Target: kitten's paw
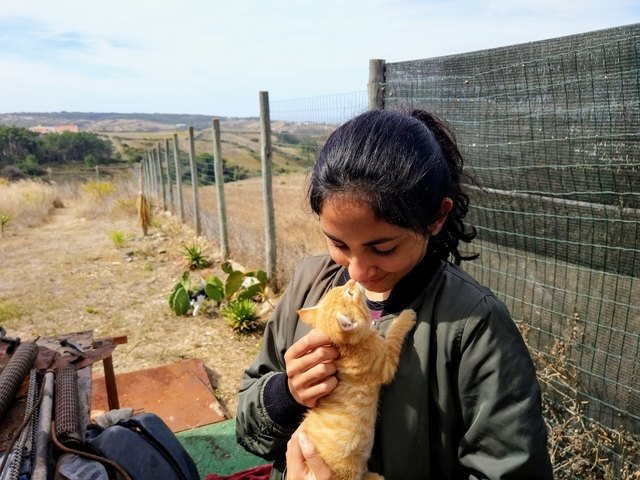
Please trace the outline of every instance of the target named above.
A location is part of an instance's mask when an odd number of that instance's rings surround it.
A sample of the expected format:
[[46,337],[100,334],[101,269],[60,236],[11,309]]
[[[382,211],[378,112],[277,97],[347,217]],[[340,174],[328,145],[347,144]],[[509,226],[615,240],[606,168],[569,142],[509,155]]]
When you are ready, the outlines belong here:
[[412,310],[409,309],[402,311],[395,321],[398,325],[398,326],[403,328],[407,333],[416,323],[416,313]]

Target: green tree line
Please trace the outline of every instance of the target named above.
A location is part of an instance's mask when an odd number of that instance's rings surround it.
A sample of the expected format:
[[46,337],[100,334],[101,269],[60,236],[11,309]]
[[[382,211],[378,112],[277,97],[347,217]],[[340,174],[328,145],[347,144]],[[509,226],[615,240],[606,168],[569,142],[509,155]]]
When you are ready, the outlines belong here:
[[50,133],[43,136],[22,127],[0,125],[0,165],[13,165],[20,166],[29,157],[30,162],[51,164],[58,163],[83,162],[89,155],[98,163],[107,163],[113,160],[114,150],[112,142],[101,138],[95,134],[87,132],[72,132]]
[[[196,156],[199,176],[199,185],[210,185],[215,183],[214,159],[213,155],[207,153],[203,153]],[[232,165],[224,158],[222,159],[223,167],[223,175],[225,183],[244,179],[248,177],[248,172],[246,168],[238,165]],[[190,182],[191,180],[191,174],[189,169],[183,169],[183,180]],[[188,156],[186,156],[186,160],[188,161]]]

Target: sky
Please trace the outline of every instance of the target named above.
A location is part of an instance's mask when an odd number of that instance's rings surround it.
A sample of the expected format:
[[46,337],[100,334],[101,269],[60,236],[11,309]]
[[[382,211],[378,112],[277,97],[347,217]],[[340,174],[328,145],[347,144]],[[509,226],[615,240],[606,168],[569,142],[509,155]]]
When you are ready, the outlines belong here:
[[268,91],[271,101],[324,96],[366,90],[369,59],[384,59],[388,62],[421,59],[530,42],[640,22],[640,0],[328,0],[318,1],[296,0],[108,0],[3,0],[0,10],[0,113],[69,111],[139,113],[181,113],[236,117],[259,116],[259,91]]

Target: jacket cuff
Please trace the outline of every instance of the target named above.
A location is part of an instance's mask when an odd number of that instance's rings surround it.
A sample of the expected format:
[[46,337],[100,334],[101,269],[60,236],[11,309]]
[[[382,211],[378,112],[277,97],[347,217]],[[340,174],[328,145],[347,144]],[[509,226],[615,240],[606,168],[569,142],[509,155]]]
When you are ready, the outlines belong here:
[[307,408],[296,401],[289,391],[286,373],[281,372],[272,376],[267,382],[264,388],[263,395],[264,405],[269,416],[273,421],[282,427],[289,429],[296,428],[300,423]]

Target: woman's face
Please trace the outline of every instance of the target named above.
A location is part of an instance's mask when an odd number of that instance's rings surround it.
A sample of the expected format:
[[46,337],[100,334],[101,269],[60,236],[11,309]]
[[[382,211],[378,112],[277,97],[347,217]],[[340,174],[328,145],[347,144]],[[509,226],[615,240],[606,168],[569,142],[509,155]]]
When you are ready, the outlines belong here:
[[321,227],[327,239],[330,253],[334,261],[348,269],[351,278],[363,284],[371,300],[386,299],[394,286],[423,259],[428,245],[428,238],[411,231],[376,219],[370,207],[363,202],[343,197],[329,199],[324,203],[320,216]]

